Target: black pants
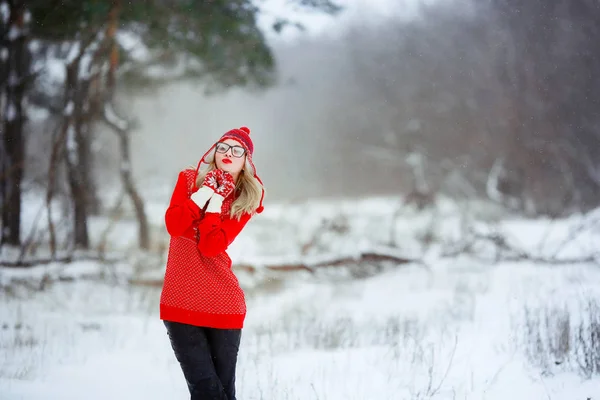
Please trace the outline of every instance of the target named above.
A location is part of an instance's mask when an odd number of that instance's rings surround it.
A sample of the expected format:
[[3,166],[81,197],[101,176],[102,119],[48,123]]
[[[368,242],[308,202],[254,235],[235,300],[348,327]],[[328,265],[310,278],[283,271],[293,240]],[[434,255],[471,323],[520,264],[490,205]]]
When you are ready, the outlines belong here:
[[176,357],[179,362],[186,380],[192,400],[235,400],[235,375],[237,358],[241,336],[241,329],[220,329],[200,327],[176,322],[164,321],[170,341]]

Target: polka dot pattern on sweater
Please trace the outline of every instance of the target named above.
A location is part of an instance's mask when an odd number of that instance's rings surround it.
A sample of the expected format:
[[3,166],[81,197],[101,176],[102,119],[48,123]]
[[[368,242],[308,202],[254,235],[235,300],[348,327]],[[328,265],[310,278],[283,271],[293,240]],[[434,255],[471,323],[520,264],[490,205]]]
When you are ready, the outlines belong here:
[[163,296],[161,302],[166,305],[192,311],[216,314],[244,314],[246,310],[244,294],[235,275],[231,269],[231,261],[227,254],[223,253],[215,257],[208,257],[201,255],[193,241],[182,237],[171,238],[171,243],[163,292],[167,294]]

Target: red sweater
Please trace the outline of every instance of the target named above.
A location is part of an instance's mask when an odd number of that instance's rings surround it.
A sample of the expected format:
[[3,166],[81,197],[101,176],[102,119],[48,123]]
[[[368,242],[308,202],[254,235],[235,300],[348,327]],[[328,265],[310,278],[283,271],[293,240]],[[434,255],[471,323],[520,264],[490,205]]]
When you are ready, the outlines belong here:
[[164,282],[160,300],[160,319],[200,326],[227,329],[242,329],[246,313],[245,297],[237,279],[231,268],[231,260],[226,252],[227,248],[250,219],[251,214],[244,214],[239,221],[228,216],[234,198],[233,194],[224,199],[221,213],[205,213],[189,198],[194,191],[195,170],[181,171],[165,216],[166,229],[171,236]]

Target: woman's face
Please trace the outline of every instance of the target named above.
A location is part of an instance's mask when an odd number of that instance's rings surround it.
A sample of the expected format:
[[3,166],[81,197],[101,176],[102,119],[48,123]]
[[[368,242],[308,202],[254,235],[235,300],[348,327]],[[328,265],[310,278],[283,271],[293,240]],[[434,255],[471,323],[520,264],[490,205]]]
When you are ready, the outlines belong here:
[[245,165],[246,155],[244,149],[239,142],[233,139],[227,139],[216,144],[215,161],[217,168],[226,171],[235,176],[239,174]]

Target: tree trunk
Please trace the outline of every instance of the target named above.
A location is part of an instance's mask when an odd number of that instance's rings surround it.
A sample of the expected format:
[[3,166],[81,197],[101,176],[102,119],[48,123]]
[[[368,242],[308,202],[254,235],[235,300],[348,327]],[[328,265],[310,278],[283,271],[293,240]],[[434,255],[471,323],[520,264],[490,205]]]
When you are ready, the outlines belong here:
[[[8,205],[7,201],[8,195],[7,186],[8,182],[10,165],[6,147],[6,140],[5,130],[2,125],[4,125],[6,104],[6,86],[8,79],[9,62],[8,55],[8,49],[3,46],[0,50],[0,247],[5,241],[5,233],[8,237],[9,228],[8,227],[8,213],[7,215]],[[0,21],[0,30],[3,34],[0,40],[4,43],[8,43],[8,29],[9,23],[8,16],[2,11]],[[0,5],[4,6],[0,10],[5,10],[6,2],[2,1]]]
[[139,247],[144,250],[148,250],[150,246],[149,229],[147,218],[145,212],[143,199],[139,194],[133,182],[131,174],[131,168],[129,138],[129,133],[128,131],[119,132],[121,147],[122,162],[121,169],[121,176],[123,184],[127,193],[131,199],[134,207],[139,226],[138,235]]
[[0,177],[2,198],[2,229],[0,243],[18,246],[21,241],[20,233],[21,227],[21,184],[24,170],[25,142],[23,131],[24,120],[23,101],[29,78],[30,55],[27,44],[28,38],[28,25],[30,16],[23,2],[12,1],[5,10],[9,10],[10,15],[1,15],[5,22],[8,18],[8,25],[7,35],[4,39],[8,47],[0,49],[0,58],[6,63],[3,76],[2,99],[3,131],[4,150],[2,166],[2,173]]
[[[98,197],[89,191],[95,186],[90,184],[91,180],[91,154],[90,137],[92,129],[92,120],[99,110],[92,103],[92,85],[101,69],[99,68],[92,74],[92,66],[96,66],[102,56],[104,42],[101,34],[95,32],[88,43],[81,43],[78,56],[68,64],[65,85],[66,90],[65,99],[65,112],[63,126],[63,135],[66,139],[66,156],[67,172],[73,207],[73,231],[75,248],[89,249],[90,245],[87,224],[90,208],[90,199]],[[81,61],[84,56],[88,58],[84,64],[87,68],[82,70]]]
[[112,104],[116,82],[116,71],[118,64],[118,47],[115,39],[115,35],[118,27],[119,16],[121,5],[121,0],[113,0],[112,6],[109,17],[109,23],[107,31],[107,39],[111,42],[110,62],[107,80],[107,90],[103,112],[103,119],[115,132],[119,136],[121,152],[121,166],[120,171],[122,183],[127,194],[131,198],[139,225],[139,247],[144,250],[148,250],[150,246],[150,235],[149,226],[142,198],[135,187],[131,172],[130,149],[129,133],[131,129],[130,123],[115,114]]
[[95,72],[89,71],[91,75],[84,80],[86,97],[83,104],[81,116],[82,128],[82,150],[85,155],[81,166],[83,170],[84,180],[86,187],[88,210],[90,215],[99,215],[102,207],[100,199],[98,195],[98,188],[94,174],[94,163],[95,165],[93,146],[95,131],[95,121],[102,117],[103,95],[102,68],[100,64],[104,63],[104,58],[109,50],[107,47],[108,42],[104,41],[98,48],[94,54],[90,68]]
[[67,67],[66,79],[65,83],[66,91],[65,102],[66,100],[64,119],[62,129],[62,135],[66,140],[66,155],[65,159],[73,209],[73,235],[75,248],[89,249],[89,239],[87,225],[87,200],[83,172],[81,166],[81,159],[85,157],[82,151],[82,142],[78,117],[81,111],[82,94],[79,79],[80,56],[70,63]]
[[131,172],[129,132],[130,128],[128,123],[116,115],[113,110],[110,102],[105,103],[104,120],[107,125],[112,128],[119,138],[121,151],[121,164],[120,173],[123,186],[127,194],[131,199],[139,226],[138,234],[140,249],[148,250],[150,246],[150,237],[149,226],[142,197],[139,194],[134,183]]
[[82,130],[80,137],[81,153],[83,158],[81,160],[81,167],[83,178],[84,189],[86,196],[86,200],[88,211],[90,215],[99,215],[101,207],[96,181],[93,174],[94,158],[93,149],[92,151],[93,134],[94,134],[91,122],[92,117],[89,111],[84,109],[81,117],[82,121]]

